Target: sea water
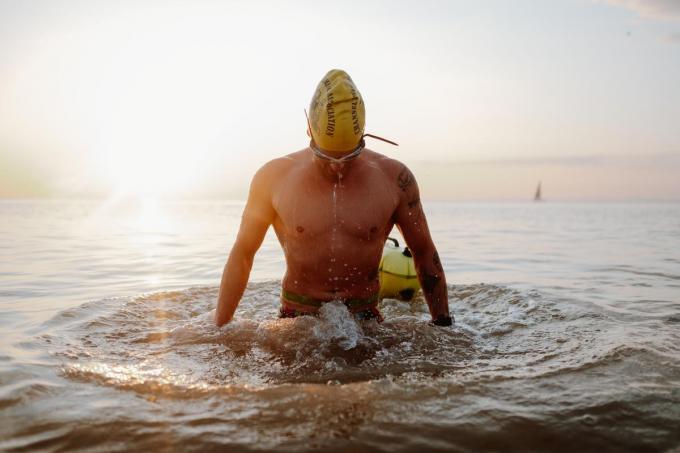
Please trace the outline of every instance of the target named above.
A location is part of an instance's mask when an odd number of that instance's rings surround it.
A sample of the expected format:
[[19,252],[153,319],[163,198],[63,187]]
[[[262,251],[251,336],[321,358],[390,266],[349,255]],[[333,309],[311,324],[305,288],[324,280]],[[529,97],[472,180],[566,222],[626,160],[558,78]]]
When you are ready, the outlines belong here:
[[326,304],[318,318],[277,319],[280,281],[286,263],[271,231],[255,259],[250,283],[233,321],[219,330],[212,319],[222,267],[235,237],[244,203],[164,203],[146,200],[139,202],[5,201],[0,204],[0,451],[147,450],[198,451],[223,447],[235,451],[263,450],[386,451],[444,450],[453,451],[666,451],[680,447],[680,204],[571,204],[549,203],[481,204],[423,203],[449,284],[449,303],[457,323],[451,328],[433,327],[421,296],[411,303],[386,300],[380,305],[386,322],[355,322],[341,303]]

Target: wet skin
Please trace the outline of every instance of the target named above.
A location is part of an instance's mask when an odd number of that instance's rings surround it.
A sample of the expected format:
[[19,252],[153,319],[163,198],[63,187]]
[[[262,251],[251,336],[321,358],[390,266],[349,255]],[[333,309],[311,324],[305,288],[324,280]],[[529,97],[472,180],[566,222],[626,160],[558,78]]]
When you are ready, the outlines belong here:
[[247,283],[254,255],[260,245],[269,226],[273,226],[286,257],[287,270],[282,283],[284,289],[293,293],[324,300],[370,297],[379,291],[378,268],[385,240],[394,225],[399,228],[413,253],[419,278],[433,318],[449,315],[444,273],[436,250],[432,242],[420,201],[418,187],[410,170],[399,162],[366,149],[355,159],[342,164],[333,163],[316,157],[308,148],[267,163],[254,176],[238,236],[224,269],[216,314],[216,324],[221,325],[231,320]]
[[289,170],[287,178],[275,188],[272,205],[277,214],[273,223],[275,230],[286,256],[287,272],[283,280],[283,287],[291,292],[321,299],[369,297],[379,290],[378,267],[386,237],[393,225],[392,215],[399,200],[386,186],[386,177],[380,168],[371,161],[376,158],[367,152],[355,161],[334,167],[304,152],[292,158],[295,163]]

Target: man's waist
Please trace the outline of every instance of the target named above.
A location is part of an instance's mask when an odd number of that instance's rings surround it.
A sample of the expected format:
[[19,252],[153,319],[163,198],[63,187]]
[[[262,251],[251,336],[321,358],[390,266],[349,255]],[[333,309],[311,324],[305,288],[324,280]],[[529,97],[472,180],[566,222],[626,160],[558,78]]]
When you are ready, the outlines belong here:
[[316,311],[327,302],[338,300],[344,303],[350,311],[358,311],[377,306],[379,301],[379,293],[377,292],[367,297],[335,297],[328,299],[322,299],[298,294],[282,289],[281,294],[281,300],[284,305],[293,305],[307,309],[311,311]]

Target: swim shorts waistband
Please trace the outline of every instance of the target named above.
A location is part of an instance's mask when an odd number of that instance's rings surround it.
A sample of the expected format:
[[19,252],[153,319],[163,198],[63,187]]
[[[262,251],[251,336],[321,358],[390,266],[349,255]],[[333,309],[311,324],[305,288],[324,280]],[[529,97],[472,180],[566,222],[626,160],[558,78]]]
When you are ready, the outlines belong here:
[[[329,301],[296,294],[283,289],[281,293],[282,303],[291,302],[296,305],[300,305],[312,309],[318,309],[325,303],[329,302]],[[374,307],[379,303],[379,294],[377,293],[367,298],[360,298],[338,299],[345,304],[350,311],[359,311]]]

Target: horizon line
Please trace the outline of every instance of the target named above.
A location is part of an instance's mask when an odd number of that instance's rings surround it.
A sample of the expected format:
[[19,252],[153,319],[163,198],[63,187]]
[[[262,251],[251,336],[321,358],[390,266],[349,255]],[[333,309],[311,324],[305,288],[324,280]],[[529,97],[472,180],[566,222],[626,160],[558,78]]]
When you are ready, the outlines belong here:
[[[446,199],[422,197],[422,201],[428,203],[515,203],[540,204],[626,204],[647,203],[670,204],[680,203],[680,197],[674,198],[585,198],[544,198],[539,201],[534,200],[533,197],[521,198],[487,198],[471,199],[457,198]],[[245,204],[248,200],[244,198],[196,197],[167,197],[151,195],[124,196],[115,201],[124,203],[132,201],[147,200],[169,203],[210,203]],[[34,196],[6,197],[0,196],[0,203],[11,202],[78,202],[89,203],[110,201],[112,197],[100,196]]]

